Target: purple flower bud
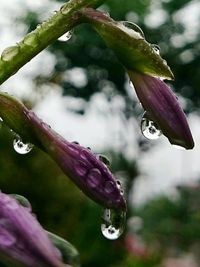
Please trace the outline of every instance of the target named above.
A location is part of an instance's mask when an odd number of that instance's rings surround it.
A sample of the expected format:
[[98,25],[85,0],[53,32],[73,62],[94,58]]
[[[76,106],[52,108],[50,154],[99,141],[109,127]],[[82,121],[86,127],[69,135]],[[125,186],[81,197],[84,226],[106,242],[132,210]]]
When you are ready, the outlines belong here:
[[128,71],[131,80],[133,84],[136,91],[138,97],[143,107],[147,112],[150,117],[158,126],[165,136],[169,139],[170,143],[176,145],[181,146],[187,149],[192,149],[194,146],[194,142],[184,113],[179,104],[175,95],[167,85],[160,79],[136,72]]
[[38,267],[63,267],[68,265],[62,264],[59,251],[54,247],[49,239],[47,234],[41,226],[36,219],[28,210],[28,209],[22,206],[13,198],[5,194],[0,192],[0,259],[5,262],[13,265],[11,266]]
[[24,113],[29,122],[32,131],[37,140],[41,145],[42,149],[46,151],[57,163],[68,177],[72,179],[77,186],[87,195],[96,202],[107,208],[126,210],[126,206],[124,198],[120,191],[115,178],[111,172],[108,168],[96,155],[92,153],[90,149],[85,148],[81,146],[75,142],[69,142],[59,135],[54,131],[45,123],[40,120],[33,112],[28,110],[29,109],[24,108]]
[[106,165],[94,154],[90,150],[83,147],[76,143],[70,143],[54,131],[31,111],[27,109],[24,105],[11,96],[1,92],[0,95],[0,115],[4,121],[14,131],[19,134],[23,141],[27,141],[39,147],[49,154],[57,163],[68,177],[72,179],[77,186],[87,195],[96,202],[107,208],[119,210],[126,210],[126,205],[125,200],[118,186],[115,178]]

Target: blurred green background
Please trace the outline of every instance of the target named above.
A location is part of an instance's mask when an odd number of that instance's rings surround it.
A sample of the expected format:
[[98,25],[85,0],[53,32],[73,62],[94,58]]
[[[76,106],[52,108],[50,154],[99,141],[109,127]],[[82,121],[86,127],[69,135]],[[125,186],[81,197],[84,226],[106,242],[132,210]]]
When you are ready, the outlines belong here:
[[[95,149],[100,144],[94,144],[92,148],[95,152],[103,153],[111,159],[111,168],[117,177],[121,177],[124,187],[129,209],[126,230],[122,237],[116,241],[105,240],[100,231],[102,209],[82,194],[47,155],[35,148],[28,155],[19,155],[12,148],[13,136],[9,129],[2,123],[0,131],[0,187],[3,192],[20,194],[24,196],[30,201],[39,221],[46,229],[59,235],[71,242],[79,250],[83,267],[148,267],[152,266],[169,267],[193,267],[200,266],[200,185],[198,181],[185,185],[177,184],[174,195],[157,195],[140,204],[134,205],[132,197],[134,185],[138,181],[143,170],[138,163],[140,155],[150,151],[156,144],[149,141],[142,137],[140,133],[135,133],[134,138],[135,145],[132,149],[137,149],[138,153],[130,156],[127,152],[131,145],[126,134],[126,127],[140,117],[142,111],[138,104],[137,99],[132,96],[127,88],[127,77],[123,68],[110,49],[108,49],[98,35],[87,25],[81,25],[75,29],[71,39],[67,42],[56,42],[48,48],[49,53],[53,54],[55,59],[51,72],[44,74],[38,69],[35,73],[32,83],[37,95],[21,96],[22,100],[29,106],[34,108],[48,93],[48,88],[52,87],[56,90],[62,89],[62,97],[71,97],[70,102],[75,98],[83,100],[84,105],[78,105],[70,110],[82,120],[87,113],[87,107],[97,93],[101,94],[109,105],[114,97],[119,96],[124,100],[121,110],[117,110],[123,130],[118,137],[121,149],[115,149],[111,146]],[[200,18],[200,1],[172,0],[153,1],[149,0],[107,0],[100,9],[108,12],[116,20],[122,21],[127,20],[137,23],[143,30],[147,40],[160,46],[162,55],[171,67],[177,79],[171,84],[184,104],[184,109],[187,114],[199,114],[200,78],[200,30],[199,26]],[[49,15],[45,13],[48,4],[47,0],[39,13],[25,5],[22,16],[16,18],[14,24],[27,25],[23,27],[24,34],[34,29],[39,22]],[[197,18],[197,27],[190,22],[194,14]],[[84,79],[79,79],[75,76],[83,75]],[[100,110],[103,117],[108,115]],[[199,10],[197,15],[192,13]],[[187,164],[183,167],[187,169]],[[158,169],[163,167],[158,165]]]

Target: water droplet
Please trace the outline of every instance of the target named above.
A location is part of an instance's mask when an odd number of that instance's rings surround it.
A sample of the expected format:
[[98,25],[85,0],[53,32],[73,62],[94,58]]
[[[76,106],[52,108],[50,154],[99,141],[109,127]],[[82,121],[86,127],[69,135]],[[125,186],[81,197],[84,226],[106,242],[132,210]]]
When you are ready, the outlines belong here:
[[121,21],[122,24],[127,28],[133,30],[138,33],[139,33],[142,38],[144,39],[145,37],[144,33],[140,27],[136,24],[132,22],[126,21]]
[[106,181],[105,184],[105,192],[108,194],[110,194],[115,191],[116,185],[117,184],[113,181]]
[[79,142],[75,141],[71,142],[78,145],[79,145]]
[[19,138],[15,139],[14,138],[13,145],[14,149],[17,153],[21,154],[25,154],[29,153],[32,149],[33,147],[33,145],[29,143],[23,143],[21,139]]
[[98,155],[99,160],[103,162],[105,165],[110,166],[110,162],[108,158],[104,155]]
[[19,47],[18,45],[16,46],[12,46],[7,48],[2,52],[1,59],[4,61],[9,61],[13,59],[19,52]]
[[93,170],[92,168],[88,174],[87,179],[87,183],[89,187],[94,188],[98,187],[101,184],[102,180],[102,176],[100,170],[96,168],[93,168]]
[[88,170],[87,166],[84,162],[79,160],[79,162],[78,160],[75,164],[75,171],[78,176],[85,176]]
[[73,34],[73,31],[69,31],[67,32],[57,39],[60,41],[63,42],[69,41],[71,38]]
[[24,37],[23,42],[25,45],[34,47],[38,45],[38,37],[36,33],[31,33],[29,34],[28,34]]
[[150,119],[146,111],[143,115],[141,122],[141,129],[143,136],[147,138],[147,139],[154,140],[158,139],[162,134],[162,132],[158,127],[156,123]]
[[160,47],[158,45],[154,44],[151,45],[151,46],[155,53],[159,55],[160,55]]
[[0,116],[0,122],[3,122],[3,120]]
[[32,207],[29,201],[24,197],[20,195],[16,194],[10,194],[10,196],[16,200],[20,205],[26,208],[30,211],[32,210]]
[[119,238],[123,232],[124,231],[126,216],[126,212],[124,211],[118,211],[109,209],[105,209],[103,213],[102,220],[101,229],[103,236],[110,240],[114,240]]

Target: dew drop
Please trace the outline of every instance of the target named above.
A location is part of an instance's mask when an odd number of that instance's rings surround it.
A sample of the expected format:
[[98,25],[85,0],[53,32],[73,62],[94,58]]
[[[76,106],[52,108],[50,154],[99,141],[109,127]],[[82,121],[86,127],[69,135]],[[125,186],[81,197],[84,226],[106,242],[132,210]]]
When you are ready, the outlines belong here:
[[105,165],[110,166],[110,162],[108,158],[104,155],[98,155],[99,160],[103,162]]
[[10,196],[16,200],[20,205],[26,208],[30,211],[32,210],[32,207],[29,201],[24,197],[20,195],[16,194],[10,194]]
[[87,179],[87,183],[90,188],[95,188],[99,186],[102,182],[102,176],[100,170],[96,168],[93,168],[93,170],[92,168],[88,174]]
[[75,141],[71,142],[78,145],[79,145],[79,142]]
[[34,47],[38,45],[38,37],[36,33],[32,33],[28,34],[24,37],[23,42],[25,45],[29,46]]
[[105,187],[105,192],[108,194],[110,194],[114,192],[116,187],[116,183],[113,181],[106,181],[105,184],[104,189]]
[[150,140],[155,140],[159,138],[162,134],[162,132],[158,127],[156,123],[150,119],[146,111],[143,115],[141,122],[141,131],[143,135],[143,136]]
[[145,36],[144,33],[140,27],[136,24],[132,22],[126,21],[122,21],[119,23],[122,23],[125,27],[134,31],[140,34],[140,35],[144,40]]
[[21,154],[25,154],[29,153],[32,149],[33,147],[33,145],[29,143],[23,143],[21,139],[19,138],[15,139],[14,138],[13,145],[14,149],[17,153]]
[[151,46],[155,53],[159,55],[160,55],[160,47],[158,45],[154,44],[151,45]]
[[4,61],[9,61],[13,59],[19,52],[19,46],[12,46],[7,48],[2,52],[1,59]]
[[62,42],[66,42],[70,40],[73,34],[73,31],[69,31],[67,32],[60,37],[57,39]]
[[118,211],[109,209],[105,209],[103,213],[102,219],[101,230],[103,236],[110,240],[114,240],[119,238],[123,232],[125,227],[126,216],[126,212],[124,211]]
[[87,166],[84,162],[79,160],[79,161],[76,162],[74,168],[75,166],[75,170],[77,175],[83,177],[81,176],[85,176],[88,170]]

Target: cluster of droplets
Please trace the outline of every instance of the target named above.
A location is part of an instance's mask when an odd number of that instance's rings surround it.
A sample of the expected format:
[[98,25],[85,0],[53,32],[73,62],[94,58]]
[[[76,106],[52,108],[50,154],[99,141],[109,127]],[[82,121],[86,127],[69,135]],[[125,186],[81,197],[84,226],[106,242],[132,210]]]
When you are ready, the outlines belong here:
[[32,150],[33,146],[31,143],[23,143],[22,139],[20,137],[16,137],[13,142],[13,146],[15,151],[20,154],[26,154],[30,152]]
[[142,118],[141,123],[141,131],[145,138],[152,140],[156,140],[157,139],[162,135],[162,131],[158,128],[157,124],[151,119],[146,111],[145,111]]
[[122,234],[124,230],[126,218],[126,212],[124,211],[118,211],[110,209],[105,209],[103,212],[102,218],[101,231],[104,237],[105,237],[110,240],[115,240],[119,238]]

